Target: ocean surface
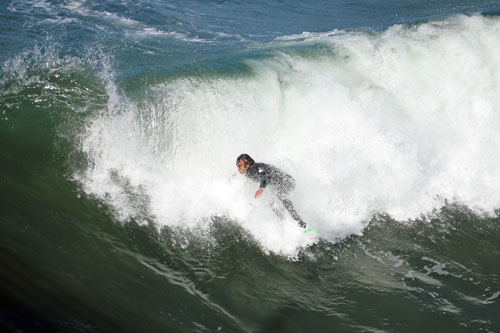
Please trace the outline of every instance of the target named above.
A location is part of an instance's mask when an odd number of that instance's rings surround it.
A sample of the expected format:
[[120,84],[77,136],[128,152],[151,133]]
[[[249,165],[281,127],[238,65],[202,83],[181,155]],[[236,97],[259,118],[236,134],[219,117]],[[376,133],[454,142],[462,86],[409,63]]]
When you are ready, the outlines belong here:
[[[1,0],[0,9],[0,331],[13,332],[500,332],[500,2],[487,0],[399,1],[328,1],[30,0]],[[272,164],[294,176],[297,186],[290,199],[309,226],[319,230],[319,236],[307,234],[289,216],[277,217],[273,195],[267,190],[259,200],[252,197],[259,186],[237,172],[235,158],[246,152],[258,161]]]

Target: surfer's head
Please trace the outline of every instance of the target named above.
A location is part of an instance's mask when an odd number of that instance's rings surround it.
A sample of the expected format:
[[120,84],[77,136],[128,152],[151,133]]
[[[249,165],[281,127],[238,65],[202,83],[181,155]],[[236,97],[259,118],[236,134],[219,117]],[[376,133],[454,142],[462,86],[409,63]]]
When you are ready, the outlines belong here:
[[236,165],[238,169],[238,171],[242,174],[246,173],[246,172],[250,166],[254,164],[255,161],[247,154],[242,154],[237,158],[236,163]]

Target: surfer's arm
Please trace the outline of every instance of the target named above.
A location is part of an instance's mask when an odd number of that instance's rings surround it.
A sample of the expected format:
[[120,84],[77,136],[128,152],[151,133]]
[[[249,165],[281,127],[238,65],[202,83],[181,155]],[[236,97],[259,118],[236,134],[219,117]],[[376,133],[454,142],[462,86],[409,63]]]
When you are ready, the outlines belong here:
[[263,172],[259,172],[259,173],[261,180],[260,184],[260,188],[263,189],[267,186],[268,177],[265,171],[261,171]]
[[257,198],[261,196],[263,192],[264,189],[263,188],[259,188],[256,192],[254,196],[254,198]]
[[266,171],[262,169],[259,169],[258,172],[261,181],[260,182],[260,186],[258,190],[256,192],[254,196],[256,198],[260,197],[262,194],[264,189],[267,185],[268,177]]

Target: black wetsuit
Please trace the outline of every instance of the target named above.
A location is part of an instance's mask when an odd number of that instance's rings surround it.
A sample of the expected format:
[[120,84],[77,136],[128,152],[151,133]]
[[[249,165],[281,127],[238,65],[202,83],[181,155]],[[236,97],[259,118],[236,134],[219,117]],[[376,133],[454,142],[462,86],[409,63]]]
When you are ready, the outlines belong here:
[[292,203],[288,198],[288,196],[295,187],[295,180],[289,175],[277,168],[268,164],[262,163],[255,163],[249,167],[245,175],[249,178],[260,183],[260,188],[266,188],[268,185],[285,207],[293,218],[298,222],[300,226],[305,228],[307,226],[295,210]]

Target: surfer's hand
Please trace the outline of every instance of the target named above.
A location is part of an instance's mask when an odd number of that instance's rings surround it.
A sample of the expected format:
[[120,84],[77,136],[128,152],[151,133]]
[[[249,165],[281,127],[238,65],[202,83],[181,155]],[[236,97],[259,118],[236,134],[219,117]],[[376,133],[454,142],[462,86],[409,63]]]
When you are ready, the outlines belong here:
[[262,195],[264,189],[263,188],[259,188],[259,190],[257,190],[254,196],[256,199]]

